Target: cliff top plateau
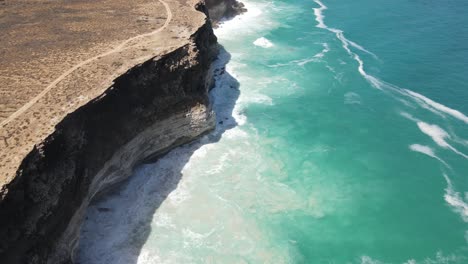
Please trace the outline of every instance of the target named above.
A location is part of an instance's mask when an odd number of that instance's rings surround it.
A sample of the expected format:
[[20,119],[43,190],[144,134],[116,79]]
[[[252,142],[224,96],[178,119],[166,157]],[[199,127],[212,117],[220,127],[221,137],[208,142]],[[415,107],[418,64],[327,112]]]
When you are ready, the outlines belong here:
[[194,8],[197,0],[97,0],[93,1],[81,0],[2,0],[0,4],[0,84],[0,190],[14,178],[25,156],[34,148],[41,149],[41,144],[54,130],[56,125],[67,115],[93,100],[99,100],[107,88],[112,87],[114,80],[134,66],[153,58],[157,58],[166,54],[187,43],[192,34],[206,22],[206,16]]

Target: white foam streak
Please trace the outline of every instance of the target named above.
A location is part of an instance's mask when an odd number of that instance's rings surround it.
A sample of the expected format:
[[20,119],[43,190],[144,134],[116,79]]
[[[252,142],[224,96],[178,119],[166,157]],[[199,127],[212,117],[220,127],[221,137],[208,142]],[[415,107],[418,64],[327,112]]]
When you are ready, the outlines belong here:
[[311,62],[319,62],[320,60],[314,56],[315,57],[301,59],[299,60],[294,60],[284,63],[279,63],[271,65],[267,65],[269,66],[267,67],[274,68],[289,66],[295,64],[302,67],[307,64]]
[[410,150],[424,154],[437,160],[444,164],[445,166],[449,167],[449,165],[444,161],[442,159],[435,155],[435,153],[430,147],[418,144],[413,144],[409,146]]
[[295,63],[299,66],[303,66],[311,62],[317,62],[317,59],[313,58],[307,58],[309,59],[297,60],[292,62]]
[[403,90],[408,93],[411,96],[417,101],[433,108],[437,110],[450,115],[464,122],[464,123],[468,124],[468,116],[465,115],[459,111],[448,107],[434,101],[418,93],[405,89]]
[[466,201],[462,198],[459,192],[456,192],[450,179],[445,173],[444,177],[447,183],[447,187],[445,190],[446,192],[444,196],[445,201],[451,206],[453,210],[459,214],[465,222],[468,222],[468,205]]
[[432,138],[433,141],[438,145],[443,148],[451,150],[457,154],[467,159],[468,159],[467,155],[461,152],[449,144],[445,139],[451,139],[458,143],[458,139],[452,139],[450,135],[444,130],[440,127],[436,125],[426,123],[414,117],[411,114],[404,112],[399,113],[404,117],[416,123],[419,129],[425,134]]
[[419,152],[427,155],[431,157],[436,158],[434,151],[429,147],[427,146],[416,144],[412,144],[411,146],[410,144],[410,149],[416,152]]
[[378,60],[378,57],[373,53],[367,50],[363,47],[356,43],[350,40],[348,40],[348,43],[355,48],[372,56],[376,59]]
[[400,115],[412,121],[418,123],[416,122],[420,122],[420,120],[414,117],[410,114],[406,112],[400,112]]
[[450,149],[457,154],[465,158],[466,159],[468,159],[468,155],[465,154],[459,151],[453,147],[449,145],[449,149]]
[[364,69],[364,64],[363,62],[358,55],[354,54],[354,58],[358,63],[359,64],[358,69],[359,73],[374,87],[378,89],[382,90],[382,83],[380,80],[373,76],[366,73]]
[[285,63],[279,63],[271,65],[268,65],[268,67],[273,68],[288,66],[295,64],[302,67],[307,64],[311,62],[320,62],[320,58],[321,60],[330,50],[330,46],[326,43],[320,43],[323,47],[322,51],[316,54],[312,57],[297,60],[293,60]]
[[377,59],[377,56],[356,43],[347,39],[344,35],[343,31],[335,28],[330,28],[325,24],[324,19],[325,17],[322,12],[328,8],[319,0],[313,0],[321,7],[317,8],[314,8],[314,13],[316,17],[317,24],[316,27],[325,29],[335,34],[338,39],[342,42],[342,46],[351,57],[359,64],[358,69],[359,73],[374,87],[378,89],[382,89],[381,84],[382,82],[375,77],[368,74],[364,69],[364,64],[360,57],[356,53],[352,52],[349,46],[351,46],[355,48],[371,55]]
[[438,126],[425,123],[426,122],[419,121],[417,124],[420,130],[425,134],[432,138],[433,141],[438,145],[443,148],[449,149],[468,160],[468,156],[463,153],[459,151],[448,143],[448,142],[445,140],[450,138],[449,134],[444,130]]
[[435,143],[444,148],[448,148],[449,144],[444,139],[449,137],[449,136],[446,131],[443,130],[443,129],[436,125],[427,124],[427,123],[421,121],[417,123],[417,124],[420,130],[424,133],[432,138]]
[[342,43],[343,48],[347,51],[348,54],[353,55],[355,54],[349,49],[349,44],[348,40],[344,37],[343,31],[337,29],[331,28],[326,28],[330,31],[336,34],[337,37]]
[[311,62],[320,62],[323,57],[330,51],[330,46],[326,43],[320,43],[323,47],[323,49],[318,53],[311,57],[297,60],[293,60],[285,63],[279,63],[271,65],[268,65],[268,67],[273,68],[281,67],[286,66],[290,66],[294,64],[295,64],[302,67],[307,64]]
[[316,20],[318,23],[316,27],[321,28],[322,28],[326,29],[327,27],[324,22],[324,18],[323,11],[327,9],[327,8],[322,2],[318,0],[313,0],[321,7],[317,8],[313,8],[315,17],[316,15]]
[[381,264],[383,263],[379,261],[372,258],[368,256],[361,256],[360,263],[363,264]]
[[329,45],[326,43],[322,43],[322,45],[324,48],[321,52],[316,54],[315,56],[314,54],[314,58],[322,58],[324,57],[326,53],[330,51]]

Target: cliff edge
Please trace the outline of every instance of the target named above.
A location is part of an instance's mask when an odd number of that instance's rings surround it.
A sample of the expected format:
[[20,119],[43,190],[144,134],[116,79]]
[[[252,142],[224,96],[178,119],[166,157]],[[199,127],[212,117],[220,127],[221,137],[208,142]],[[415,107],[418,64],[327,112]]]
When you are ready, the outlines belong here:
[[216,26],[222,19],[228,19],[232,18],[237,15],[247,11],[243,3],[236,0],[205,0],[206,5],[209,11],[209,15],[211,19]]
[[[0,72],[1,91],[0,104],[0,238],[0,263],[68,263],[72,260],[85,210],[94,197],[127,178],[134,167],[146,159],[160,155],[179,145],[191,141],[214,128],[214,118],[207,95],[212,83],[211,63],[217,57],[217,44],[204,2],[185,0],[137,0],[130,3],[122,0],[74,1],[7,1],[0,8],[0,29],[5,37],[0,40],[2,46]],[[220,1],[210,1],[217,19],[232,14],[229,8],[218,9]]]

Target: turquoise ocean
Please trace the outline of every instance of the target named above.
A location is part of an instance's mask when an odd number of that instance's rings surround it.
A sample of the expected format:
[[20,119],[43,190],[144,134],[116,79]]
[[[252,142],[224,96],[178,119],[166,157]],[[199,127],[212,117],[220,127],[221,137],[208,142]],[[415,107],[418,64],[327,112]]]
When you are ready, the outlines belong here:
[[[99,202],[89,209],[77,255],[79,263],[418,263],[468,263],[468,2],[463,0],[436,1],[430,0],[314,0],[278,1],[246,0],[248,12],[222,24],[215,32],[224,49],[216,63],[221,67],[226,63],[226,73],[218,75],[211,95],[219,124],[213,133],[190,145],[176,149],[157,162],[139,167],[129,182],[117,193]],[[103,213],[101,207],[112,208]]]

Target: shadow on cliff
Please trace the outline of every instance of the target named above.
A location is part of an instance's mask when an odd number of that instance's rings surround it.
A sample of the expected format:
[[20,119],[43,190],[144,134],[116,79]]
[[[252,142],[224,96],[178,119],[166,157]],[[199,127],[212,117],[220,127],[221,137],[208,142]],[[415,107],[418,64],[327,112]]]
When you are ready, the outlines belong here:
[[[147,164],[139,166],[131,177],[117,189],[113,192],[90,206],[82,229],[80,244],[76,257],[76,263],[123,263],[128,264],[137,263],[139,259],[144,258],[146,254],[142,250],[150,235],[153,216],[160,206],[172,191],[176,189],[182,177],[182,170],[188,162],[195,151],[204,145],[218,142],[225,131],[238,125],[233,117],[233,111],[240,93],[238,81],[225,70],[225,65],[229,62],[231,55],[221,46],[217,60],[213,63],[214,71],[215,85],[210,94],[213,109],[216,114],[216,126],[215,130],[191,143],[171,151],[153,164]],[[158,260],[147,260],[153,262]]]

